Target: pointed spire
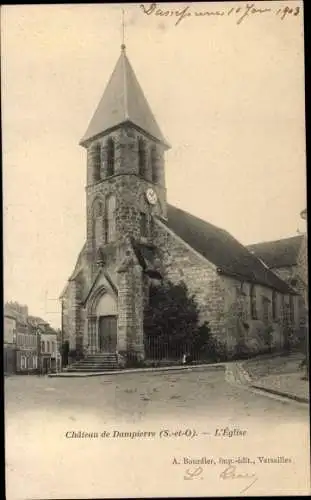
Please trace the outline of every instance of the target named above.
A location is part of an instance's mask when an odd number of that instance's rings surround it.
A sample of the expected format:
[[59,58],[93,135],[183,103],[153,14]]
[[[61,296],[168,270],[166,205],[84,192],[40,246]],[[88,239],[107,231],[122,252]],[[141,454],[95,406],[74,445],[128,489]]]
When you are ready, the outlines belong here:
[[[156,121],[141,87],[125,52],[125,43],[121,44],[121,53],[102,97],[85,134],[80,143],[84,147],[89,140],[106,132],[126,122],[130,122],[135,126],[142,130],[152,137],[160,142],[168,148],[170,147],[163,135]],[[123,16],[122,33],[124,30],[124,18]],[[122,38],[123,43],[125,38]]]

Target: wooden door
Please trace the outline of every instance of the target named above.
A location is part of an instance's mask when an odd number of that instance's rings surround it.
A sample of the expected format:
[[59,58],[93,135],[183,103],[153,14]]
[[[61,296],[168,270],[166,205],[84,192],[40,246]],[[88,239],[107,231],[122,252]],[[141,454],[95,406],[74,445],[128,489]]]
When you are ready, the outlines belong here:
[[115,352],[117,344],[117,316],[101,316],[99,319],[99,348],[101,352]]

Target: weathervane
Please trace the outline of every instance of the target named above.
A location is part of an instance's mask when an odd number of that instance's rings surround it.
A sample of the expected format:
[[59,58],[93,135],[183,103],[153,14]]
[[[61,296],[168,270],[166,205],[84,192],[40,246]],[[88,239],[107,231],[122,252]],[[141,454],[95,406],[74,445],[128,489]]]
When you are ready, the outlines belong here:
[[126,46],[125,45],[125,28],[124,13],[124,9],[122,9],[122,42],[121,49],[124,50],[125,50]]

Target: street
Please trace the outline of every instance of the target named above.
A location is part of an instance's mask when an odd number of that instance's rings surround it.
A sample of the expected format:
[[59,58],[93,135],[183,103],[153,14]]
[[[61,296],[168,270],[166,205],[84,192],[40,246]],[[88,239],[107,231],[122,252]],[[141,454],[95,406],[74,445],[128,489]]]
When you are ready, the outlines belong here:
[[[247,391],[226,381],[223,368],[209,370],[162,373],[138,373],[82,378],[55,378],[31,376],[12,376],[5,379],[7,489],[10,498],[84,498],[92,496],[183,495],[204,494],[195,487],[187,485],[176,476],[178,466],[173,469],[174,474],[167,476],[167,489],[160,494],[157,486],[160,475],[167,473],[174,456],[202,456],[207,453],[226,458],[232,454],[252,457],[257,454],[290,456],[298,468],[273,468],[273,476],[269,476],[272,466],[263,473],[270,478],[269,491],[279,493],[289,488],[305,489],[307,483],[308,469],[308,406],[295,403],[286,403]],[[229,483],[218,485],[213,475],[208,484],[214,484],[213,495],[228,494]],[[253,486],[255,494],[265,494],[266,482],[260,481]],[[218,437],[224,428],[238,430],[235,437]],[[156,433],[156,438],[137,437],[133,439],[125,434],[134,432],[140,436],[147,432]],[[193,429],[198,435],[193,440],[176,433]],[[143,473],[147,464],[154,472],[147,481]],[[165,439],[158,437],[161,430],[177,434]],[[108,434],[118,436],[115,440],[101,437]],[[74,432],[88,437],[72,438]],[[244,431],[247,437],[240,437]],[[261,474],[265,471],[260,465]]]
[[32,376],[18,376],[6,378],[5,397],[7,418],[15,418],[19,415],[25,418],[28,412],[47,412],[50,416],[62,414],[67,416],[87,414],[93,415],[107,422],[110,420],[136,423],[148,419],[187,418],[195,413],[196,417],[218,418],[225,414],[227,419],[233,421],[241,419],[261,419],[269,416],[269,422],[278,421],[281,415],[284,421],[304,421],[308,410],[297,405],[291,405],[247,392],[240,388],[234,387],[226,383],[223,369],[208,369],[210,370],[163,373],[134,373],[108,376],[73,378],[55,378]]

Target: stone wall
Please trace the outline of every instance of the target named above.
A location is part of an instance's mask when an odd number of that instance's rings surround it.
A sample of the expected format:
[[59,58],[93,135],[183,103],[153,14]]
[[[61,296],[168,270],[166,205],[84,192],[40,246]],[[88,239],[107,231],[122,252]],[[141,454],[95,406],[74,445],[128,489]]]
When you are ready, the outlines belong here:
[[69,341],[69,345],[70,349],[75,349],[77,345],[77,325],[79,317],[80,311],[80,306],[78,302],[77,295],[77,285],[75,280],[69,280],[67,288],[64,295],[62,299],[62,317],[63,339],[65,341]]
[[225,293],[223,281],[216,272],[216,267],[194,251],[184,243],[181,239],[174,235],[159,221],[156,226],[155,237],[155,243],[158,247],[161,254],[162,267],[165,277],[174,283],[185,282],[188,288],[190,294],[194,294],[200,310],[200,322],[208,321],[212,332],[216,336],[222,341],[225,334],[225,323],[221,314],[224,310],[225,304]]
[[[242,346],[245,345],[248,351],[253,352],[264,351],[267,347],[281,349],[284,347],[286,333],[285,331],[288,326],[295,336],[298,334],[299,326],[299,317],[298,296],[293,297],[293,303],[294,315],[292,323],[289,312],[289,296],[276,292],[275,299],[275,316],[273,317],[273,309],[272,305],[273,297],[273,293],[271,289],[258,284],[254,287],[256,299],[256,316],[252,315],[251,300],[251,284],[247,282],[242,282],[229,277],[223,277],[224,285],[226,292],[226,304],[224,314],[231,350],[234,348],[234,340],[240,342]],[[231,332],[236,332],[235,340]]]
[[[87,246],[88,252],[92,253],[94,246],[93,205],[96,200],[100,200],[105,207],[105,199],[112,194],[116,196],[115,225],[116,229],[115,234],[115,240],[122,238],[125,234],[130,235],[137,239],[141,239],[140,228],[140,222],[141,212],[152,215],[164,217],[166,212],[166,194],[164,189],[159,187],[154,188],[158,196],[158,203],[153,206],[149,205],[145,198],[145,193],[147,189],[151,184],[135,175],[124,175],[120,176],[114,176],[89,188],[87,193],[88,199],[87,204],[88,208],[87,215]],[[103,233],[104,231],[104,222],[103,224]]]
[[295,333],[299,328],[299,316],[298,297],[293,297],[294,309],[294,321],[290,325],[289,308],[289,296],[285,296],[279,293],[276,294],[276,316],[272,319],[272,290],[259,284],[255,285],[256,303],[257,314],[255,319],[251,317],[250,283],[240,281],[224,275],[219,275],[215,266],[198,254],[160,222],[158,222],[155,238],[155,242],[161,250],[164,275],[174,283],[182,281],[186,283],[190,294],[195,294],[196,300],[200,310],[200,322],[208,321],[212,334],[227,345],[228,352],[233,353],[239,344],[244,344],[249,351],[257,352],[264,350],[268,343],[270,347],[283,348],[285,331],[287,327]]
[[303,240],[298,256],[297,265],[288,267],[274,268],[273,272],[290,285],[299,294],[298,301],[299,314],[300,316],[299,322],[301,331],[299,335],[304,338],[308,322],[308,293],[307,256],[307,251],[306,236]]
[[[165,218],[167,214],[164,163],[164,147],[137,131],[133,126],[123,126],[106,136],[99,138],[88,147],[87,171],[88,169],[86,193],[87,199],[87,251],[92,253],[94,245],[94,234],[93,207],[96,200],[100,200],[104,207],[106,198],[113,194],[116,198],[116,229],[115,240],[125,234],[129,234],[140,239],[140,224],[141,212],[160,216]],[[108,139],[113,139],[115,146],[115,166],[113,175],[107,176],[107,143]],[[146,150],[146,166],[144,178],[139,175],[138,147],[139,139],[143,139]],[[152,187],[157,192],[158,202],[155,206],[150,206],[145,199],[145,193],[148,187]],[[94,163],[98,163],[95,157],[99,148],[101,152],[101,172],[100,179],[94,178]],[[151,164],[152,157],[157,174],[157,181],[153,182]],[[104,232],[104,214],[103,216],[103,234]]]
[[140,359],[144,358],[143,314],[144,302],[144,285],[143,272],[137,261],[136,257],[130,247],[125,244],[123,249],[119,250],[120,260],[120,264],[117,271],[118,279],[118,352],[122,354],[126,352],[136,353],[136,356]]
[[[139,140],[143,141],[145,152],[145,179],[155,185],[165,187],[164,157],[165,147],[154,140],[146,134],[141,132],[132,125],[126,124],[113,131],[98,138],[90,144],[87,150],[87,185],[89,186],[98,181],[94,175],[94,171],[100,164],[100,179],[103,180],[109,176],[108,165],[108,141],[112,139],[114,146],[114,174],[118,175],[123,174],[134,174],[139,175],[139,156],[138,152],[139,146]],[[153,181],[152,168],[156,169],[156,182]],[[99,153],[99,158],[96,157]]]
[[297,274],[302,284],[302,294],[304,298],[306,307],[308,307],[308,247],[307,234],[304,234],[298,258]]

